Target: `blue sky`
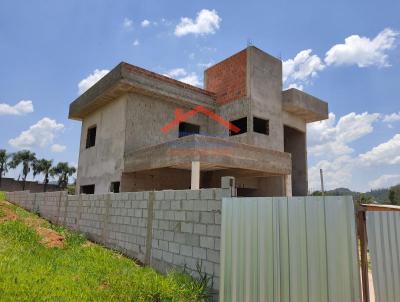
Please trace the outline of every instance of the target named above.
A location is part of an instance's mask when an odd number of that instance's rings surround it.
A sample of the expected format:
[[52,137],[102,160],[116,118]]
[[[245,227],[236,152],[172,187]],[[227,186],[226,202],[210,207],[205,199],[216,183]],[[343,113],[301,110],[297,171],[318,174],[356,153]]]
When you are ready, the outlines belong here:
[[[121,60],[198,85],[202,85],[202,73],[204,68],[246,47],[248,41],[284,61],[285,87],[294,86],[329,102],[330,120],[309,127],[309,168],[310,187],[318,189],[318,169],[325,169],[327,188],[343,186],[362,191],[400,182],[400,100],[398,89],[400,82],[400,35],[399,1],[139,1],[4,1],[0,5],[0,147],[12,152],[28,147],[43,157],[77,164],[80,122],[67,120],[69,103]],[[11,172],[10,176],[18,176],[18,172]]]

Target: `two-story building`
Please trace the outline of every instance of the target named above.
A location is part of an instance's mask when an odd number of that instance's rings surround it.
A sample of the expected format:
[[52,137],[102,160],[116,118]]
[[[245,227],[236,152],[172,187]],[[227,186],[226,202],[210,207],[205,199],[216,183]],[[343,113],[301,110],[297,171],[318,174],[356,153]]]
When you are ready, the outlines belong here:
[[69,118],[82,121],[77,183],[78,190],[82,193],[103,193],[108,192],[219,187],[221,176],[235,176],[239,196],[267,196],[306,195],[308,190],[307,171],[306,124],[328,118],[328,104],[295,88],[282,91],[282,61],[255,47],[251,46],[205,70],[204,75],[204,90],[126,63],[122,62],[70,105]]

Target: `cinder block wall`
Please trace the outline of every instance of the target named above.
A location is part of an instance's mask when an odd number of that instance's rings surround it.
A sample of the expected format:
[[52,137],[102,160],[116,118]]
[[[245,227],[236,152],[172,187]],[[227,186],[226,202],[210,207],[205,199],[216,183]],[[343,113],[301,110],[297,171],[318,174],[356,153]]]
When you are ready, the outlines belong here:
[[210,275],[214,275],[214,289],[218,289],[219,283],[219,266],[221,211],[222,198],[233,196],[232,183],[229,177],[223,177],[222,188],[193,190],[179,190],[157,191],[94,195],[68,195],[64,192],[32,193],[28,191],[12,192],[7,193],[7,199],[11,202],[38,214],[52,222],[84,233],[88,238],[105,246],[119,251],[126,255],[137,259],[161,272],[165,272],[172,268],[181,268],[185,266],[189,272],[196,273],[196,263],[201,261],[203,271]]

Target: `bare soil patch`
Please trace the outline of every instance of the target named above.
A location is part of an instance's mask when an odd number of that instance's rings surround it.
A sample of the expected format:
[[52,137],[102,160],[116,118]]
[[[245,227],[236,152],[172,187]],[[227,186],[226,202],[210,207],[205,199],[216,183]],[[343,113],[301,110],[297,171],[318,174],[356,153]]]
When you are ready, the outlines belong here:
[[13,221],[17,220],[18,216],[16,214],[12,209],[7,206],[12,204],[5,201],[1,201],[3,202],[0,202],[0,211],[4,214],[0,216],[0,223],[2,223],[8,221]]
[[47,228],[40,227],[36,228],[36,231],[40,237],[42,237],[41,243],[46,246],[49,247],[58,247],[62,248],[64,245],[65,238],[57,232]]
[[28,217],[24,218],[17,215],[14,209],[10,208],[13,205],[6,201],[0,201],[0,209],[3,214],[0,218],[0,223],[8,221],[13,221],[18,220],[22,222],[28,226],[34,229],[41,238],[41,243],[47,247],[57,247],[62,248],[64,245],[65,238],[57,232],[51,229],[43,227],[44,222],[41,218]]

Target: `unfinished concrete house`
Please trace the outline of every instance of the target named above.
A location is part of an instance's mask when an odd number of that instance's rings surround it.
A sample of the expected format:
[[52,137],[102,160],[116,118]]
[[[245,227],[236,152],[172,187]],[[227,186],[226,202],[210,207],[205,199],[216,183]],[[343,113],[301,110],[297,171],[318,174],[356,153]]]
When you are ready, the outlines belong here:
[[238,196],[269,196],[306,195],[308,190],[306,136],[306,124],[328,118],[328,104],[297,89],[282,90],[282,61],[255,47],[251,46],[204,71],[204,90],[126,63],[121,63],[83,94],[70,104],[69,118],[82,121],[77,183],[78,192],[90,194],[110,192],[220,187],[221,176],[235,176]]

